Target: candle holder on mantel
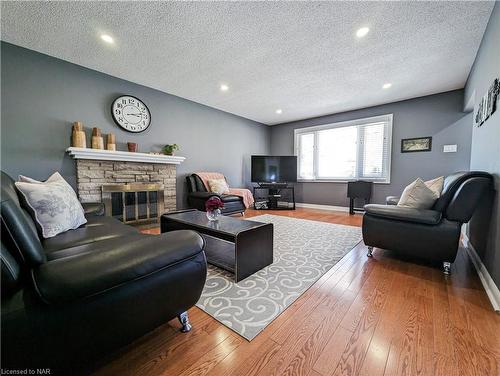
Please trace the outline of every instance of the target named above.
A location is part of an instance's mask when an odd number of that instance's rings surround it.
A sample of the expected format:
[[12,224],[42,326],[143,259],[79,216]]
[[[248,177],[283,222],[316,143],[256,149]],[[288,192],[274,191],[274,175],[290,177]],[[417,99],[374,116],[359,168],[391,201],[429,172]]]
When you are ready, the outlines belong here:
[[74,122],[72,128],[72,146],[75,147],[82,148],[86,148],[86,136],[84,131],[83,130],[83,124],[80,122]]
[[107,135],[107,142],[106,149],[112,151],[116,151],[116,142],[115,135],[111,133]]
[[92,137],[92,149],[104,149],[104,141],[102,135],[101,137],[101,132],[99,128],[95,127],[93,128]]

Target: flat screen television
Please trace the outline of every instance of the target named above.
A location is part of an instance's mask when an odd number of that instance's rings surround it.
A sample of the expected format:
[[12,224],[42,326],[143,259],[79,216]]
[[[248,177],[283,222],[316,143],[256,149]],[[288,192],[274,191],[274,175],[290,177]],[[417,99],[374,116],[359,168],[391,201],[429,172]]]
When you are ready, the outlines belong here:
[[259,183],[288,183],[297,181],[297,156],[251,156],[251,181]]

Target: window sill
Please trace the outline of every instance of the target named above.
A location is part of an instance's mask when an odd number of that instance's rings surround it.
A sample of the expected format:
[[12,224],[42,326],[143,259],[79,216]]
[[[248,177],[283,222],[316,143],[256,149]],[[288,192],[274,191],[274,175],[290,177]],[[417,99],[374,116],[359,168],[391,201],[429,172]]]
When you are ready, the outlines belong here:
[[[312,180],[306,179],[299,179],[298,178],[297,183],[341,183],[345,184],[349,182],[358,181],[356,180],[342,180],[322,179],[316,179]],[[391,181],[372,181],[375,184],[382,184],[389,185]],[[359,179],[365,181],[370,181],[369,179]]]

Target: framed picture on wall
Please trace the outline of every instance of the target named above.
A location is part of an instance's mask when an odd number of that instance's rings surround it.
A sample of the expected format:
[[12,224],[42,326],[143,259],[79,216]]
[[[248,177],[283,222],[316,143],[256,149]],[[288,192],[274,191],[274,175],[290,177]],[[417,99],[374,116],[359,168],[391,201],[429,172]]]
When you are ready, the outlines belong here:
[[497,103],[498,98],[500,93],[500,81],[497,77],[494,81],[488,90],[488,92],[479,100],[479,104],[475,116],[475,124],[479,127],[496,111]]
[[417,138],[410,138],[401,140],[401,152],[403,153],[416,152],[420,152],[431,151],[432,145],[432,137],[421,137]]

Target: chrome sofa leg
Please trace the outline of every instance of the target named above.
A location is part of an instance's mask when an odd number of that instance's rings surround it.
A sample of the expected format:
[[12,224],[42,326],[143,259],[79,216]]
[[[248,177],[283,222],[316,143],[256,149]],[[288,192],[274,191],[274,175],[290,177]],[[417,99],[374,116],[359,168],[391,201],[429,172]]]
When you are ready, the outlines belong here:
[[181,332],[185,333],[191,331],[192,327],[192,326],[189,321],[189,317],[187,311],[178,315],[178,318],[180,322],[182,325]]
[[373,248],[372,246],[368,246],[367,258],[368,257],[373,257]]
[[446,275],[450,275],[451,273],[451,263],[449,262],[443,262],[443,273]]

